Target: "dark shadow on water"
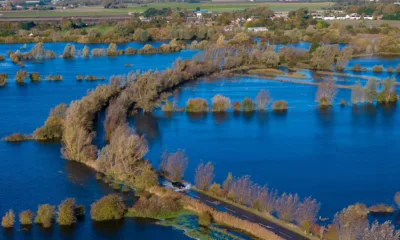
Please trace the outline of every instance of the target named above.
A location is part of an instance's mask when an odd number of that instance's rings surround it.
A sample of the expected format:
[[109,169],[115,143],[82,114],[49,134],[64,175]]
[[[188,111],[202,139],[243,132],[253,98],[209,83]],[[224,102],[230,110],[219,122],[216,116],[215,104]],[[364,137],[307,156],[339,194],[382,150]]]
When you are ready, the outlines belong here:
[[61,235],[68,238],[68,237],[72,237],[73,235],[74,230],[76,230],[76,225],[74,224],[70,226],[59,226]]
[[260,126],[264,126],[266,123],[268,119],[268,114],[270,114],[266,111],[257,111],[256,113],[256,117],[257,121]]
[[141,135],[145,135],[145,136],[150,144],[151,145],[155,141],[161,138],[161,134],[160,132],[158,118],[151,113],[146,114],[142,113],[137,113],[131,118],[133,119],[135,128],[137,133]]
[[332,107],[317,107],[316,109],[317,119],[319,123],[323,126],[330,126],[334,124],[334,111]]
[[92,180],[95,173],[96,172],[85,165],[74,161],[66,161],[64,168],[69,179],[74,183],[78,185],[85,185],[90,181]]
[[13,228],[2,228],[3,234],[4,239],[15,239],[14,235],[14,231]]
[[33,226],[31,225],[21,225],[20,229],[20,233],[25,237],[27,237],[31,238],[33,235]]
[[173,117],[174,113],[175,112],[169,111],[163,111],[163,116],[168,119],[171,119]]
[[249,112],[243,112],[242,114],[243,118],[246,123],[250,123],[253,119],[255,116],[255,111],[251,111]]
[[120,219],[122,220],[118,220],[100,221],[92,221],[92,226],[94,230],[98,232],[103,234],[110,235],[114,234],[121,230],[124,224],[124,219]]
[[227,121],[228,119],[229,121],[230,113],[224,112],[213,112],[212,115],[214,123],[218,125],[219,124],[221,124]]
[[202,112],[200,113],[186,113],[188,117],[188,118],[190,121],[194,121],[205,120],[207,118],[207,114],[209,113],[205,112]]
[[39,234],[44,237],[47,238],[53,235],[54,230],[53,229],[53,228],[58,226],[54,226],[57,224],[53,222],[52,226],[48,228],[45,228],[41,226],[38,226]]

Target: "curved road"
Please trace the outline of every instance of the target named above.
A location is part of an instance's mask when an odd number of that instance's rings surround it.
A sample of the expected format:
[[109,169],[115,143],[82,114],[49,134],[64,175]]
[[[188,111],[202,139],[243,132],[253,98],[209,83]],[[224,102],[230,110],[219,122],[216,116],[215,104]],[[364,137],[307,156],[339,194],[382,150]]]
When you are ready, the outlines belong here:
[[297,233],[282,227],[273,222],[247,211],[224,202],[222,202],[209,196],[200,193],[192,190],[188,190],[190,191],[185,191],[185,194],[191,197],[199,200],[216,209],[220,211],[229,212],[233,215],[240,218],[245,219],[258,224],[268,229],[284,239],[293,240],[308,240],[308,238],[302,236]]

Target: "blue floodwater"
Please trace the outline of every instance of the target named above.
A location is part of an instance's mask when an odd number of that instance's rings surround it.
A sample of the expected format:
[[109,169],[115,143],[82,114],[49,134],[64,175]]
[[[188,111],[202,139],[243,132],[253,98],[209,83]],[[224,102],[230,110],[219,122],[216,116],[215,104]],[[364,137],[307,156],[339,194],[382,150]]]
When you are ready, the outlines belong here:
[[232,101],[241,100],[246,96],[254,98],[260,89],[268,89],[273,100],[286,100],[290,108],[286,114],[278,114],[270,112],[255,113],[250,115],[229,113],[219,114],[192,115],[184,113],[166,114],[157,111],[153,116],[134,117],[134,125],[138,132],[146,134],[150,142],[150,152],[148,156],[155,165],[159,164],[161,153],[165,150],[173,151],[184,148],[189,158],[189,166],[186,173],[186,179],[193,182],[195,169],[200,162],[212,161],[215,166],[216,181],[221,183],[231,171],[235,176],[250,175],[254,182],[277,189],[281,192],[297,193],[302,197],[312,196],[322,203],[321,214],[325,217],[332,217],[336,212],[350,204],[361,202],[369,205],[381,202],[392,205],[395,192],[399,190],[400,181],[397,177],[400,170],[397,146],[400,130],[396,124],[400,119],[400,114],[396,106],[388,107],[366,105],[355,107],[349,106],[341,108],[338,103],[340,98],[350,102],[350,90],[340,90],[336,98],[336,103],[332,109],[325,111],[319,110],[314,102],[316,87],[304,85],[295,85],[250,78],[241,78],[206,82],[202,81],[184,86],[178,95],[178,105],[183,107],[189,98],[199,97],[207,99],[210,105],[213,95],[220,94],[229,97]]
[[[393,204],[393,194],[399,190],[398,165],[396,144],[400,134],[396,124],[400,118],[397,108],[359,106],[340,108],[337,104],[328,112],[319,112],[314,101],[316,87],[273,82],[251,78],[241,78],[233,81],[228,79],[212,82],[201,81],[184,85],[178,96],[179,105],[184,106],[189,97],[203,97],[210,101],[215,94],[224,94],[233,100],[240,100],[247,96],[254,98],[260,89],[269,89],[272,98],[288,100],[290,108],[287,114],[259,113],[238,116],[233,114],[195,116],[179,113],[167,116],[158,111],[151,115],[134,117],[133,122],[138,132],[146,134],[150,145],[148,157],[157,167],[162,150],[185,149],[190,160],[185,179],[192,181],[195,168],[200,161],[213,161],[216,169],[216,181],[222,182],[229,171],[237,176],[249,174],[255,182],[283,191],[299,193],[301,197],[312,196],[322,203],[321,215],[330,217],[341,208],[356,202],[371,204],[382,202]],[[8,60],[0,63],[0,73],[5,72],[10,75],[8,84],[0,90],[0,138],[15,132],[30,133],[43,124],[51,108],[62,102],[66,103],[84,96],[87,90],[102,82],[77,82],[75,78],[77,74],[109,77],[113,75],[126,74],[131,70],[165,69],[172,66],[172,62],[179,58],[187,59],[195,55],[197,51],[183,51],[179,53],[148,55],[141,55],[68,60],[56,59],[39,62],[30,61],[25,63],[27,72],[37,72],[44,77],[49,74],[63,75],[64,80],[56,83],[45,81],[20,85],[14,84],[14,74],[20,69]],[[63,160],[60,156],[60,144],[28,142],[13,144],[0,141],[0,215],[12,207],[17,212],[26,209],[36,210],[38,204],[45,203],[58,204],[67,197],[75,197],[78,202],[86,205],[88,214],[90,203],[111,191],[107,186],[96,182],[92,171],[81,165]],[[107,239],[134,236],[140,239],[153,239],[167,236],[172,239],[186,238],[182,233],[176,230],[134,220],[126,220],[121,224],[102,226],[94,225],[88,218],[69,231],[62,231],[56,224],[49,233],[35,227],[27,232],[15,228],[12,233],[2,230],[2,236],[17,239],[71,238],[78,239]],[[398,59],[374,59],[379,63],[395,67],[399,63]],[[45,44],[46,48],[61,53],[65,43]],[[18,44],[0,45],[0,54],[5,54],[7,49],[17,50]],[[347,90],[340,90],[336,99],[349,100],[351,93]],[[342,78],[341,84],[353,85],[357,78]],[[311,73],[304,72],[311,82],[319,79]],[[348,65],[363,61],[366,59],[354,59]],[[123,66],[132,63],[132,68]]]
[[[11,144],[0,140],[0,215],[12,208],[17,214],[22,210],[28,209],[36,211],[38,204],[48,203],[57,205],[66,198],[71,197],[76,198],[79,204],[85,204],[87,217],[84,221],[79,223],[72,229],[61,229],[56,223],[49,232],[35,227],[28,231],[21,231],[18,223],[12,232],[0,229],[0,239],[60,239],[126,239],[131,236],[140,239],[156,239],[168,236],[174,239],[188,239],[180,231],[142,221],[129,219],[121,222],[100,225],[92,223],[89,216],[90,204],[104,195],[112,191],[109,187],[96,181],[93,172],[83,165],[67,161],[61,158],[60,144],[49,143],[26,142],[19,144]],[[78,74],[90,74],[108,77],[112,75],[126,74],[131,70],[122,66],[126,63],[134,63],[132,70],[164,69],[171,66],[177,57],[190,58],[197,52],[191,51],[184,51],[176,54],[140,55],[111,58],[106,57],[87,60],[79,59],[68,61],[60,59],[44,61],[43,63],[27,62],[25,69],[30,72],[37,71],[43,76],[51,73],[64,75],[63,82],[48,82],[44,80],[38,83],[30,83],[28,79],[24,85],[17,85],[11,78],[6,86],[0,89],[0,139],[14,132],[31,133],[45,121],[51,108],[62,102],[67,103],[80,98],[86,94],[87,90],[95,87],[100,82],[77,82],[74,77]],[[0,72],[8,72],[11,76],[19,69],[8,61],[0,63]]]

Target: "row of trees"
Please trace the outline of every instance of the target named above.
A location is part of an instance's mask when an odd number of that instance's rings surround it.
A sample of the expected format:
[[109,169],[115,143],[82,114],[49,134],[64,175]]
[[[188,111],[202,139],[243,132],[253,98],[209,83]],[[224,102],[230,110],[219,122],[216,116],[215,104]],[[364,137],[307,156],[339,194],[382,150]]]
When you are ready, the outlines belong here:
[[222,185],[213,182],[214,178],[214,166],[209,162],[205,164],[201,162],[196,169],[195,178],[196,187],[203,191],[206,191],[217,197],[225,198],[242,205],[253,209],[265,214],[271,215],[276,213],[280,219],[288,222],[292,222],[296,223],[309,233],[311,227],[315,224],[320,205],[316,200],[309,197],[300,202],[300,200],[297,194],[290,194],[284,193],[279,196],[277,190],[269,189],[268,186],[261,186],[253,182],[250,178],[250,176],[235,177],[234,178],[230,172]]
[[[54,219],[61,225],[71,225],[84,216],[85,210],[83,205],[77,205],[75,198],[68,198],[61,202],[58,206],[56,211],[56,207],[48,204],[39,205],[38,209],[36,214],[29,210],[25,210],[19,213],[19,220],[22,225],[31,225],[33,222],[45,228],[50,228],[52,224]],[[9,210],[2,218],[2,222],[1,223],[4,228],[11,228],[14,226],[16,217],[13,210]]]
[[[232,103],[228,97],[223,96],[219,94],[214,96],[212,99],[212,104],[210,109],[206,100],[201,98],[191,98],[187,101],[185,109],[186,112],[196,113],[209,111],[216,112],[224,112],[228,111],[233,108],[234,112],[240,112],[238,111],[248,112],[252,112],[256,110],[262,111],[268,108],[272,103],[272,109],[276,111],[280,111],[287,110],[287,102],[280,100],[273,102],[268,91],[261,89],[257,95],[254,102],[250,97],[245,97],[242,102],[236,101]],[[162,110],[166,112],[177,111],[181,110],[176,104],[166,100],[165,104],[162,106]]]

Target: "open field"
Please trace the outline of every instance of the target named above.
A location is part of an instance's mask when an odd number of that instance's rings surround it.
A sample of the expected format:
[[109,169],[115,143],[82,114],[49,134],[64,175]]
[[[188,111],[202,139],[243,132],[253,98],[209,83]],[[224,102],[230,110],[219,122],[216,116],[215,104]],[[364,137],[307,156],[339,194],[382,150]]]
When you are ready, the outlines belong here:
[[93,6],[74,9],[59,9],[52,11],[1,11],[2,17],[13,17],[17,18],[26,17],[52,17],[75,16],[79,17],[83,16],[126,15],[130,12],[143,12],[149,8],[154,8],[158,9],[167,8],[178,8],[190,10],[194,10],[198,7],[204,10],[208,10],[212,12],[229,12],[246,9],[246,8],[266,6],[275,11],[289,11],[301,8],[306,7],[312,10],[322,9],[320,8],[328,7],[330,3],[326,2],[304,3],[288,3],[273,2],[269,3],[192,3],[165,3],[143,4],[128,5],[128,8],[122,9],[105,9],[100,6]]

